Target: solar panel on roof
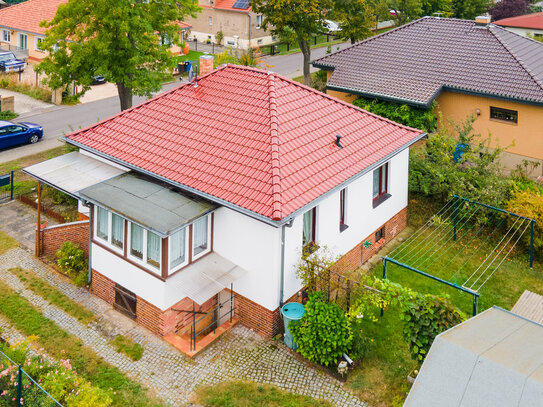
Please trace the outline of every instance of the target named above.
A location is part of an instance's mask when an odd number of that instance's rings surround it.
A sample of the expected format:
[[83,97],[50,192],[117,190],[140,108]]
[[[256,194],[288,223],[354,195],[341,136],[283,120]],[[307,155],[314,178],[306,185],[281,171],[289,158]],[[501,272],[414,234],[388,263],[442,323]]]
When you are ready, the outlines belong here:
[[239,9],[248,9],[249,7],[249,0],[236,0],[236,1],[232,7],[232,8]]

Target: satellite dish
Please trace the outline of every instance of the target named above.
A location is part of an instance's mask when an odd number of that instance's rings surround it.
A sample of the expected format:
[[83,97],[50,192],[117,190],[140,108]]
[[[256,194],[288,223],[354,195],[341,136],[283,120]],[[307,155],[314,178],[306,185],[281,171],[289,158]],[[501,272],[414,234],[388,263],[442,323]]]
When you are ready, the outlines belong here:
[[189,70],[188,77],[188,81],[191,82],[192,82],[194,74],[192,66],[192,64]]

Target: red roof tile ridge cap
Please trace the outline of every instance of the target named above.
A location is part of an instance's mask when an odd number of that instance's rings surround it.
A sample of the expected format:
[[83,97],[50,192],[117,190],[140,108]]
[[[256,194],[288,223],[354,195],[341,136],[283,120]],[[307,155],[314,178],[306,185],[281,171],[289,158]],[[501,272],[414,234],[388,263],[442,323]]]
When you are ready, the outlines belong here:
[[292,80],[292,79],[277,75],[278,78],[284,81],[309,91],[323,97],[352,109],[353,109],[382,121],[387,122],[398,127],[417,132],[421,134],[424,133],[422,130],[410,127],[396,122],[390,119],[383,117],[371,112],[365,110],[359,107],[332,96],[328,94],[323,93],[296,81]]
[[281,182],[280,159],[280,154],[279,149],[280,145],[276,98],[275,85],[275,74],[269,71],[268,76],[269,106],[270,116],[270,132],[271,154],[272,186],[272,220],[278,220],[282,219],[282,193]]
[[325,56],[312,62],[319,62],[325,60],[330,57],[338,55],[348,50],[358,47],[363,44],[365,44],[372,41],[387,35],[393,32],[395,32],[405,28],[423,20],[431,18],[436,18],[434,17],[425,16],[407,23],[403,25],[384,32],[371,37],[365,39],[344,49]]
[[497,33],[498,32],[505,32],[508,34],[512,34],[518,37],[523,39],[532,41],[535,43],[539,44],[543,47],[540,42],[520,35],[507,30],[505,28],[491,24],[489,27],[489,30],[499,43],[506,49],[508,53],[512,55],[517,62],[530,76],[539,87],[543,90],[543,81],[535,75],[532,71],[515,53],[504,40],[501,39]]
[[[160,99],[169,95],[185,87],[194,85],[194,82],[186,82],[188,83],[183,83],[169,90],[159,94],[137,105],[125,110],[105,119],[81,129],[68,134],[63,138],[68,139],[79,134],[87,131],[101,125],[114,119],[146,105],[156,100]],[[217,68],[211,72],[198,78],[200,80],[205,78],[217,72],[226,68],[226,65]]]

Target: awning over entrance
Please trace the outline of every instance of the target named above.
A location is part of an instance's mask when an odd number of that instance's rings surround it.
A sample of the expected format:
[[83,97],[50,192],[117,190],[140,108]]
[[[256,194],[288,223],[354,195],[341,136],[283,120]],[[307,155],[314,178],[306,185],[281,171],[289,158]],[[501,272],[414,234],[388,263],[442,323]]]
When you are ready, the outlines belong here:
[[148,180],[135,174],[129,173],[105,181],[80,191],[82,197],[91,202],[108,209],[153,231],[164,237],[168,236],[177,230],[216,208],[215,204],[193,197],[189,197],[179,192],[174,191],[169,187]]
[[174,294],[179,297],[180,292],[198,304],[201,305],[226,288],[230,288],[232,283],[240,278],[248,272],[215,252],[212,252],[182,270],[171,278],[168,282],[168,288],[169,294]]
[[72,152],[28,167],[22,170],[37,179],[76,198],[80,197],[79,192],[83,189],[117,176],[126,172],[126,171],[110,165],[106,163],[77,152]]

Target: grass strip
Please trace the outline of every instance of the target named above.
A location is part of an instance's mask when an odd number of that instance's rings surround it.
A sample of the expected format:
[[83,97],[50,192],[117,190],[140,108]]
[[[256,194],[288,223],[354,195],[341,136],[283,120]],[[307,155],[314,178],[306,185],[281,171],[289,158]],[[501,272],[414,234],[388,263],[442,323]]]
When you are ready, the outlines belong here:
[[251,407],[255,406],[278,407],[331,407],[332,405],[327,401],[314,399],[310,397],[293,394],[280,389],[272,385],[259,385],[251,382],[241,381],[228,381],[217,385],[209,386],[201,386],[196,391],[197,402],[207,407]]
[[56,288],[37,276],[34,272],[17,267],[8,270],[13,273],[22,281],[26,288],[32,291],[50,303],[56,306],[86,325],[87,324],[95,319],[95,315],[90,310],[69,298]]
[[66,332],[44,316],[24,298],[17,293],[10,287],[0,280],[0,313],[10,320],[12,325],[27,336],[34,335],[38,336],[37,342],[50,355],[56,359],[70,359],[72,366],[76,372],[86,378],[95,386],[111,392],[110,396],[113,400],[112,406],[129,406],[133,407],[162,406],[159,402],[150,398],[145,388],[124,376],[116,367],[112,366],[101,358],[90,348],[84,345],[80,339]]
[[0,231],[0,255],[4,254],[5,253],[9,250],[13,248],[15,248],[19,246],[19,244],[16,240],[4,233],[4,232]]
[[128,338],[122,335],[118,335],[109,343],[116,348],[117,352],[122,352],[133,360],[135,361],[140,360],[144,352],[144,348],[139,344],[135,342],[130,338]]

